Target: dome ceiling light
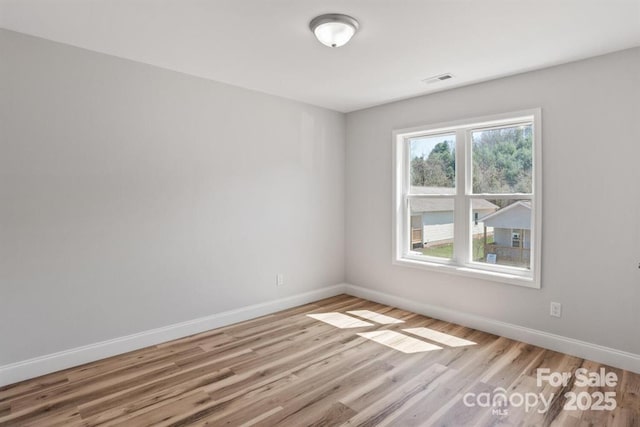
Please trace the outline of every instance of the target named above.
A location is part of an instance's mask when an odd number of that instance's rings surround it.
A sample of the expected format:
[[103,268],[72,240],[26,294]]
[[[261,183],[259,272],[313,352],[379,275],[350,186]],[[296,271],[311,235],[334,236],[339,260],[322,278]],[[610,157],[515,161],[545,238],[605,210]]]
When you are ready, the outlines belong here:
[[309,27],[319,41],[326,46],[331,47],[340,47],[348,43],[359,28],[359,24],[357,20],[347,15],[341,14],[337,14],[332,13],[318,16],[311,20]]

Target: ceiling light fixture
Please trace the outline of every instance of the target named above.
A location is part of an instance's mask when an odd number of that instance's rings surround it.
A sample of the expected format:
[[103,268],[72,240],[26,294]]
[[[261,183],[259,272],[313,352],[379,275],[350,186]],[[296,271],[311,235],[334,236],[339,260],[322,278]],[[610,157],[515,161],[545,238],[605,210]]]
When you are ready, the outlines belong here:
[[359,28],[359,24],[357,20],[347,15],[341,14],[325,14],[316,17],[310,22],[309,27],[319,41],[326,46],[331,47],[340,47],[348,43]]

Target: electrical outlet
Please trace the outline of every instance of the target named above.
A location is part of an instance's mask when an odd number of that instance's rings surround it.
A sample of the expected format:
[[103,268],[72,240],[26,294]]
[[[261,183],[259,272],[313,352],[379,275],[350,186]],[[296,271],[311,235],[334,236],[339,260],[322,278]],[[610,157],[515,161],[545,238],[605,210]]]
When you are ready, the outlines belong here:
[[556,317],[560,318],[562,313],[562,307],[561,303],[555,302],[551,302],[550,305],[550,316]]
[[284,284],[284,275],[281,273],[280,273],[276,275],[276,285],[279,286],[283,286]]

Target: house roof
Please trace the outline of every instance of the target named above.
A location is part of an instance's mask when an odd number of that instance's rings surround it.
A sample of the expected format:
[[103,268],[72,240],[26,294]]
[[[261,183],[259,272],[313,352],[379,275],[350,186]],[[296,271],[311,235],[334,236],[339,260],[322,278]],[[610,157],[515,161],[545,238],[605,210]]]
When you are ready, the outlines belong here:
[[508,206],[498,210],[482,218],[482,220],[486,226],[497,228],[510,228],[531,229],[531,210],[532,206],[530,201],[519,201]]
[[[454,202],[453,198],[429,198],[427,199],[412,199],[411,204],[411,212],[431,212],[454,211]],[[474,203],[474,211],[486,211],[493,212],[500,208],[498,206],[484,199],[477,199]]]
[[438,194],[446,195],[449,194],[454,196],[456,192],[455,188],[443,187],[421,186],[411,186],[410,189],[412,194],[427,194],[431,195]]

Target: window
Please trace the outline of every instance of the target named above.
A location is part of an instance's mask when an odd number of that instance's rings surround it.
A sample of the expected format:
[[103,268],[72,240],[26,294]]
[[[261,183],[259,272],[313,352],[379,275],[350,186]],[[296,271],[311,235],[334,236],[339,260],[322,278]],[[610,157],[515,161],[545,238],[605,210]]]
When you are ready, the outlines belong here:
[[431,269],[537,288],[540,287],[541,182],[540,109],[396,131],[394,135],[394,248],[393,255],[395,264]]
[[516,248],[520,247],[520,232],[512,232],[512,247]]

